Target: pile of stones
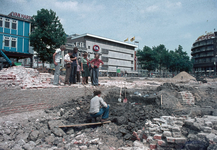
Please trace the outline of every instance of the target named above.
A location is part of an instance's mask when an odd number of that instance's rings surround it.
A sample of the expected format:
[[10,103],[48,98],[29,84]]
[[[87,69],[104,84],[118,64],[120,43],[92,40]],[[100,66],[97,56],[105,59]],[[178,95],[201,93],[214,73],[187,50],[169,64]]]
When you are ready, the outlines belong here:
[[26,89],[37,88],[54,87],[51,83],[50,85],[52,78],[53,80],[53,75],[52,75],[48,73],[39,73],[36,69],[30,68],[26,68],[22,66],[12,66],[14,67],[6,68],[2,69],[0,72],[0,87],[5,88],[19,88]]
[[192,118],[185,116],[181,117],[167,116],[163,116],[159,118],[155,118],[151,121],[147,120],[143,129],[133,133],[134,137],[136,137],[137,141],[143,144],[144,147],[149,147],[149,149],[165,150],[166,149],[195,150],[201,149],[206,150],[206,149],[211,150],[217,149],[217,116],[210,116],[206,115],[201,118]]

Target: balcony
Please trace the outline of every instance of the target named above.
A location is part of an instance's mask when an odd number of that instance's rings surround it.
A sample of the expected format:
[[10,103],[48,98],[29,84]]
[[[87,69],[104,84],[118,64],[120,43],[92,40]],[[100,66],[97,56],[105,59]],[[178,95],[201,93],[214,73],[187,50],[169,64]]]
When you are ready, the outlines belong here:
[[199,50],[195,50],[191,52],[191,55],[198,53],[207,51],[211,51],[215,49],[212,47],[207,47],[209,48],[204,48]]
[[214,44],[213,40],[212,42],[202,43],[199,45],[192,46],[191,49],[192,49],[203,46],[208,45]]

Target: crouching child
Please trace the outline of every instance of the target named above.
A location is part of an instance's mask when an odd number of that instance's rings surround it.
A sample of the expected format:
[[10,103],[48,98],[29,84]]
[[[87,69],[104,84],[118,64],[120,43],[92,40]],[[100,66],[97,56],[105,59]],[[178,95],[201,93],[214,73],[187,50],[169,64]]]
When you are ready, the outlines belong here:
[[[109,105],[107,104],[106,103],[100,96],[101,96],[101,91],[97,90],[98,91],[94,91],[94,96],[91,100],[90,105],[90,110],[89,112],[91,117],[95,118],[100,116],[102,115],[101,123],[102,122],[108,121],[107,120],[109,116]],[[99,107],[102,105],[102,108]]]

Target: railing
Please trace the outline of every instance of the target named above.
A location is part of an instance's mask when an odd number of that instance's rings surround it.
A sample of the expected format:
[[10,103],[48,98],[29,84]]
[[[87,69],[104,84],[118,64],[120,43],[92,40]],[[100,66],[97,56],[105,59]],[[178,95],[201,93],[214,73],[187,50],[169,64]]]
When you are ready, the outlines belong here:
[[202,46],[207,45],[213,44],[215,42],[209,42],[207,43],[202,43],[199,45],[192,46],[192,48],[190,49]]

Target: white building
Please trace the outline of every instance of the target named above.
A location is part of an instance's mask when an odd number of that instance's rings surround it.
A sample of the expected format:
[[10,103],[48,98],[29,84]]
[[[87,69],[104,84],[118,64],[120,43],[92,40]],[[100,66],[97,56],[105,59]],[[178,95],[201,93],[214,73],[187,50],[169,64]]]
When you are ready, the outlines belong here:
[[86,33],[81,35],[76,34],[72,35],[67,38],[66,51],[67,53],[67,50],[71,50],[75,47],[79,48],[79,52],[78,56],[82,57],[81,53],[86,51],[88,53],[88,57],[89,59],[94,58],[94,54],[97,53],[101,54],[100,55],[100,59],[104,62],[104,66],[100,67],[100,71],[116,72],[116,69],[120,69],[122,71],[127,71],[127,73],[136,73],[135,70],[134,66],[135,60],[134,62],[136,55],[135,57],[134,49],[138,46],[131,44],[111,39],[98,36]]

